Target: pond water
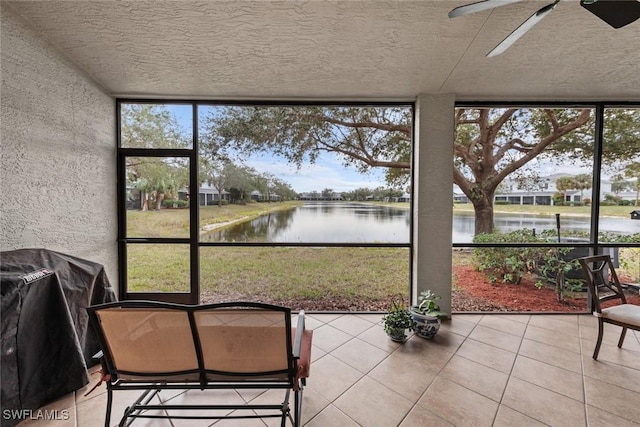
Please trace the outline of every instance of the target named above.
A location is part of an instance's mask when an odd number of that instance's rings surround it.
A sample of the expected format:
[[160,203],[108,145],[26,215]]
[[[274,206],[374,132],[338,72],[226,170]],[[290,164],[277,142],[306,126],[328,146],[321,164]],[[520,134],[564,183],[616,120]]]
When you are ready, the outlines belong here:
[[271,212],[256,219],[218,230],[214,230],[201,237],[201,241],[230,242],[280,242],[311,243],[409,243],[410,225],[410,210],[358,203],[336,202],[307,202],[302,206],[284,211]]
[[[505,233],[523,229],[535,229],[537,234],[545,230],[557,230],[555,216],[548,216],[525,214],[516,214],[494,213],[494,226],[497,231]],[[475,228],[474,222],[476,217],[470,212],[453,215],[453,243],[465,243],[472,242]],[[600,231],[606,231],[618,234],[629,234],[640,233],[640,221],[619,217],[601,217],[599,223]],[[590,217],[561,215],[560,220],[561,233],[565,231],[577,231],[590,232]]]
[[[408,243],[410,234],[410,211],[405,209],[346,202],[307,202],[302,206],[284,211],[273,212],[252,220],[209,232],[200,237],[202,241],[220,242],[343,243]],[[497,231],[508,232],[525,228],[534,229],[539,233],[548,229],[556,231],[556,216],[545,216],[521,214],[507,214],[495,213],[494,220]],[[453,243],[471,243],[474,233],[474,217],[472,213],[454,214],[453,221]],[[610,217],[600,219],[600,229],[613,232],[627,234],[640,233],[640,220],[633,220],[626,218]],[[590,227],[590,217],[563,216],[561,218],[561,230],[579,230],[588,231]]]

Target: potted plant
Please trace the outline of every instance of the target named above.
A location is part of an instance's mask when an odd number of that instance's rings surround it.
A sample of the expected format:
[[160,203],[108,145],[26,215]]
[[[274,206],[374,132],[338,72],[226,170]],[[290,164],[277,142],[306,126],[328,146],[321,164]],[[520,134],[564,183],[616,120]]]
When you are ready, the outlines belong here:
[[426,290],[421,292],[418,298],[418,304],[411,306],[410,312],[413,324],[412,328],[419,337],[431,339],[439,330],[442,318],[447,318],[448,314],[442,311],[437,303],[442,297],[437,295],[430,290]]
[[390,338],[392,340],[398,342],[403,342],[407,339],[406,330],[412,328],[412,319],[409,310],[405,307],[397,303],[393,303],[392,307],[388,311],[386,315],[382,319],[384,330]]

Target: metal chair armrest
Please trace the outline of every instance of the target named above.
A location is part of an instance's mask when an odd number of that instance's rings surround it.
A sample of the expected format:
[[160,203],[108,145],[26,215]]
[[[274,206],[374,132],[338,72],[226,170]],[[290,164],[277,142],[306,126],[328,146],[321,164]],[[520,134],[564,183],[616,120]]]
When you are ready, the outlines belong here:
[[300,356],[301,350],[302,338],[305,327],[305,321],[304,317],[305,315],[304,310],[301,310],[298,315],[298,318],[293,348],[293,355],[297,360]]

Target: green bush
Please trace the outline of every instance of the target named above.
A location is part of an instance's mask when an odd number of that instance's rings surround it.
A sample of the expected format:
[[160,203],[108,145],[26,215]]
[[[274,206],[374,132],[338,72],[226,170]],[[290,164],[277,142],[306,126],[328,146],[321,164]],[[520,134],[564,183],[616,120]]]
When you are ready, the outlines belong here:
[[[474,260],[476,265],[476,269],[486,273],[490,281],[494,282],[498,280],[504,282],[518,284],[524,274],[533,270],[539,255],[539,249],[534,247],[478,247],[474,249]],[[540,242],[539,238],[535,236],[533,230],[528,229],[524,229],[508,233],[482,233],[474,237],[474,243],[495,243],[499,244],[510,243],[531,243]]]
[[162,207],[165,208],[188,208],[190,203],[186,200],[178,200],[164,199],[162,202]]

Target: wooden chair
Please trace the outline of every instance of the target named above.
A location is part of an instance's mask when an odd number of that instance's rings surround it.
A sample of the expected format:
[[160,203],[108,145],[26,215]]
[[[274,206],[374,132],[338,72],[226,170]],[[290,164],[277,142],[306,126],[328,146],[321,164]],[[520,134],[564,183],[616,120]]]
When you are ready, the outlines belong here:
[[[105,426],[110,426],[113,392],[125,390],[140,390],[143,394],[125,410],[120,422],[120,426],[127,425],[136,418],[191,418],[202,419],[279,417],[284,427],[288,418],[295,427],[301,425],[302,391],[309,373],[312,331],[305,330],[303,311],[298,314],[297,327],[291,328],[291,309],[279,306],[247,302],[200,305],[184,305],[144,301],[124,301],[88,307],[89,316],[101,343],[101,362],[108,393]],[[284,389],[284,399],[275,404],[240,404],[174,405],[170,400],[164,404],[152,404],[152,400],[160,391],[168,390],[251,389]],[[234,409],[250,409],[246,415],[227,415]],[[294,409],[290,409],[289,402],[290,392],[294,393]]]
[[625,296],[611,259],[610,255],[597,255],[580,258],[579,261],[585,274],[593,305],[593,313],[598,319],[598,336],[596,345],[593,355],[593,359],[597,359],[602,341],[605,323],[616,325],[623,328],[618,343],[620,349],[623,344],[627,329],[640,330],[640,306],[627,303]]

